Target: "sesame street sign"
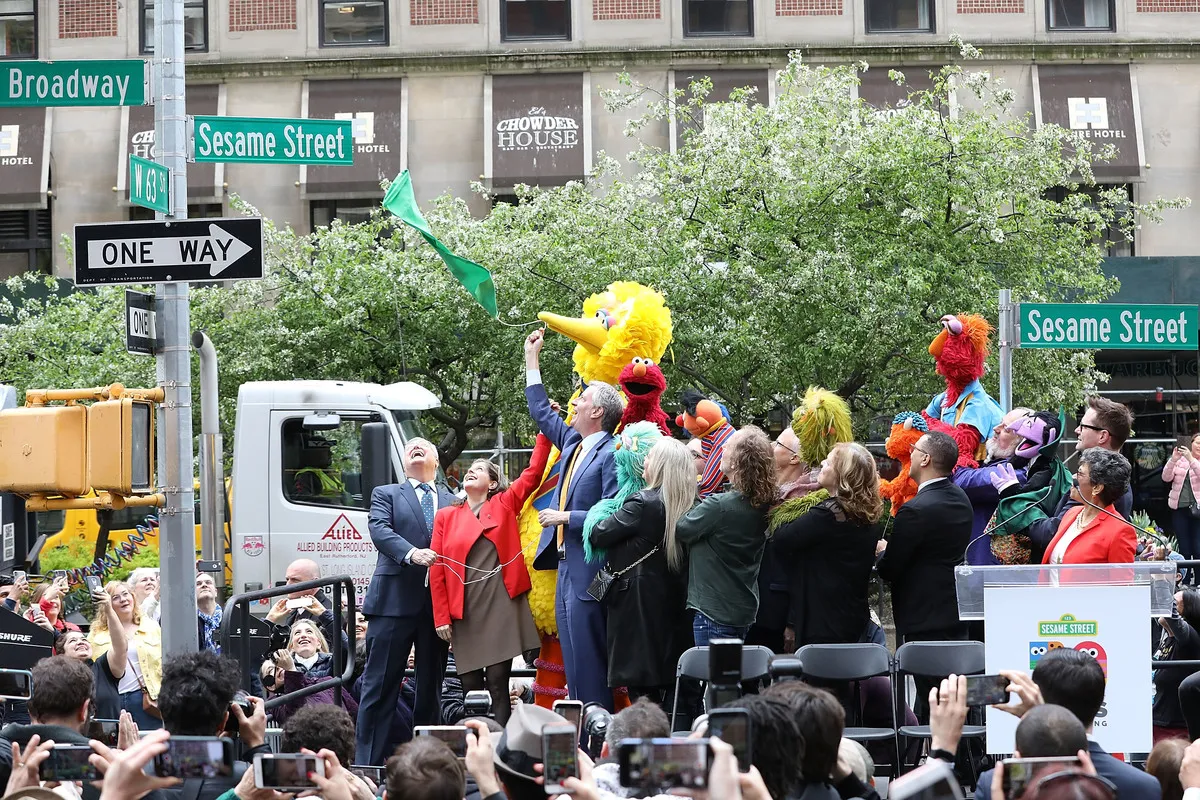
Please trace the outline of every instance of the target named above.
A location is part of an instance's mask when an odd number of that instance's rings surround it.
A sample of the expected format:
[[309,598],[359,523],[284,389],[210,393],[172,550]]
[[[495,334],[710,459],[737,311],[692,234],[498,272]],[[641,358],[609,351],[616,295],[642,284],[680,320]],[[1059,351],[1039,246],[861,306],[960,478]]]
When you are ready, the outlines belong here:
[[1057,304],[1021,303],[1017,317],[1017,346],[1023,348],[1195,350],[1200,339],[1200,309],[1195,305]]

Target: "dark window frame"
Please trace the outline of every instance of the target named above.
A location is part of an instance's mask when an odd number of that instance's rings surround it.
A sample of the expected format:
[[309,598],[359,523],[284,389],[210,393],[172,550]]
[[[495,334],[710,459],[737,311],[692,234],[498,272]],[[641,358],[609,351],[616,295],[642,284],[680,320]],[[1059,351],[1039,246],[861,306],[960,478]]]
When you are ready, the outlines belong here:
[[[316,231],[318,227],[325,228],[332,224],[333,219],[340,219],[347,224],[364,221],[342,217],[343,212],[360,209],[368,212],[378,207],[382,197],[374,199],[314,199],[309,201],[309,213],[310,231]],[[317,224],[316,217],[319,210],[329,212],[330,221],[322,225]]]
[[1052,24],[1052,4],[1057,0],[1046,0],[1045,7],[1047,32],[1116,32],[1116,8],[1115,0],[1107,0],[1109,22],[1108,26],[1070,26],[1060,25],[1056,26]]
[[[147,15],[154,11],[154,0],[138,0],[139,53],[143,55],[153,55],[153,42],[148,40],[147,36],[153,31],[148,31],[147,23]],[[184,0],[185,7],[198,8],[203,8],[203,24],[204,38],[202,46],[188,45],[185,39],[185,52],[209,52],[210,28],[210,5],[209,0]]]
[[915,33],[933,34],[937,32],[936,3],[932,0],[916,0],[926,4],[929,21],[929,28],[872,28],[870,7],[873,2],[893,2],[897,0],[864,0],[864,29],[866,34],[882,34]]
[[[0,55],[0,61],[30,59],[37,59],[40,23],[39,4],[37,0],[29,0],[33,21],[32,51],[28,54],[12,54]],[[28,16],[25,12],[0,13],[0,19],[15,19]]]
[[0,253],[10,254],[17,253],[25,253],[27,257],[27,266],[22,272],[37,272],[52,273],[54,247],[52,233],[45,236],[39,236],[39,228],[49,231],[53,230],[53,219],[52,202],[48,202],[46,208],[13,210],[0,212],[5,215],[24,215],[23,238],[0,239]]
[[[691,31],[689,25],[690,15],[688,5],[694,0],[682,0],[683,4],[682,14],[683,34],[685,38],[716,38],[739,37],[750,37],[754,36],[755,17],[754,12],[754,0],[745,0],[747,7],[747,28],[746,32],[710,31]],[[703,2],[711,2],[714,0],[696,0]]]
[[[1080,185],[1078,192],[1071,192],[1064,187],[1059,186],[1048,189],[1045,195],[1056,202],[1063,202],[1068,195],[1076,193],[1084,194],[1094,197],[1098,191],[1116,188],[1124,188],[1128,197],[1128,203],[1135,203],[1136,183],[1127,181],[1099,181],[1092,185]],[[1103,245],[1107,257],[1136,256],[1136,248],[1137,244],[1136,231],[1128,238],[1116,227],[1107,229],[1103,233]],[[1129,253],[1118,252],[1127,244]],[[1119,242],[1118,237],[1125,240]]]
[[563,2],[565,9],[565,33],[561,34],[541,35],[511,35],[508,31],[508,8],[509,2],[519,1],[524,2],[547,2],[551,0],[500,0],[500,10],[501,42],[557,41],[573,41],[573,17],[571,5],[572,0],[552,0],[554,2]]
[[318,48],[376,47],[385,47],[390,46],[390,0],[382,0],[383,16],[383,42],[330,43],[326,41],[325,10],[328,5],[352,2],[356,0],[321,0],[318,4]]

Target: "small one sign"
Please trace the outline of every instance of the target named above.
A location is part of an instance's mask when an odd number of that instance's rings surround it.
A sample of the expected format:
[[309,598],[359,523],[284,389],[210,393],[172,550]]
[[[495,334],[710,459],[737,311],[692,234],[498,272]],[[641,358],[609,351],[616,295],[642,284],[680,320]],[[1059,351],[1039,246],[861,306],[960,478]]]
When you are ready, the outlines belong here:
[[263,238],[262,219],[254,217],[168,221],[86,224],[75,225],[76,285],[80,286],[248,279],[263,278]]
[[1200,333],[1200,307],[1193,305],[1048,304],[1038,303],[1023,303],[1019,305],[1018,324],[1018,346],[1022,348],[1195,350]]
[[26,61],[9,62],[0,67],[0,106],[109,107],[147,105],[150,101],[148,61],[137,59],[120,60]]
[[126,342],[127,352],[151,355],[156,353],[156,315],[154,307],[154,295],[130,290],[125,291],[126,322]]
[[298,119],[209,116],[193,116],[189,141],[189,161],[200,162],[341,165],[353,165],[354,145],[351,119]]
[[169,170],[165,166],[130,153],[128,174],[129,178],[129,200],[131,204],[141,206],[170,216]]

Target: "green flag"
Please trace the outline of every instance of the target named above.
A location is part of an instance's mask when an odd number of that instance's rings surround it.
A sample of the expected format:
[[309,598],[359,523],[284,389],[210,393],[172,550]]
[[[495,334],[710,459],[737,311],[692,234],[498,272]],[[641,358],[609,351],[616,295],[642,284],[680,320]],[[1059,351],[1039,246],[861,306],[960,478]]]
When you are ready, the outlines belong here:
[[433,235],[419,210],[414,194],[409,173],[406,169],[391,184],[383,201],[383,207],[399,218],[402,222],[418,231],[436,251],[454,276],[488,313],[493,319],[498,317],[496,295],[491,273],[481,265],[455,254]]

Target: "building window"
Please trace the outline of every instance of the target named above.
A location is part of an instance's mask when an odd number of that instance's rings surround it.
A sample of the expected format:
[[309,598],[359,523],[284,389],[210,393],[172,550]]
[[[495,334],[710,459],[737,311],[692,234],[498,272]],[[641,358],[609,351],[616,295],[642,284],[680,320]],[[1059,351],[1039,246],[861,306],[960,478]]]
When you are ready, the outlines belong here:
[[0,58],[36,58],[36,39],[37,23],[36,0],[0,0]]
[[570,0],[501,0],[501,32],[503,40],[548,39],[570,40],[571,36],[570,25]]
[[[208,0],[184,0],[184,43],[185,51],[196,52],[208,52]],[[141,9],[140,20],[140,37],[141,53],[150,54],[154,53],[155,35],[154,0],[139,0]]]
[[752,5],[750,0],[684,0],[685,5],[684,22],[684,35],[689,36],[752,36]]
[[352,201],[325,200],[321,201],[310,201],[310,230],[314,230],[324,227],[329,227],[336,218],[346,224],[356,224],[369,221],[373,212],[378,209],[378,200],[364,200]]
[[868,33],[893,32],[934,32],[935,27],[933,0],[866,0],[866,29]]
[[33,271],[51,274],[53,253],[51,242],[52,234],[51,213],[48,209],[0,211],[0,280]]
[[320,0],[320,47],[342,46],[388,45],[388,10],[386,0]]
[[1047,0],[1048,29],[1053,30],[1114,30],[1114,13],[1113,0]]
[[[1116,225],[1105,229],[1097,234],[1097,239],[1104,249],[1105,255],[1109,257],[1131,257],[1136,255],[1133,234],[1127,235]],[[1122,189],[1129,202],[1133,202],[1134,190],[1133,184],[1124,184],[1099,184],[1092,186],[1081,186],[1077,192],[1086,195],[1093,199],[1097,198],[1099,191]],[[1061,204],[1072,192],[1063,187],[1056,187],[1047,191],[1045,197]]]

